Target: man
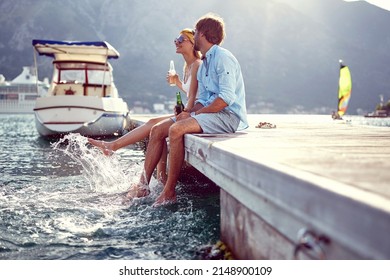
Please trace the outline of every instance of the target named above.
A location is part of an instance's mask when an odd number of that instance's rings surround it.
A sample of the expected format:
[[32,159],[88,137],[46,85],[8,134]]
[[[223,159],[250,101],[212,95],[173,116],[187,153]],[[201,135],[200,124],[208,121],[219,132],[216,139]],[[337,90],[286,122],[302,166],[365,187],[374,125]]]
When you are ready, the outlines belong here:
[[168,177],[163,190],[156,200],[155,206],[177,201],[175,188],[184,159],[184,134],[191,133],[232,133],[248,127],[246,112],[245,95],[245,90],[240,65],[234,56],[227,50],[220,47],[225,35],[223,19],[213,14],[208,14],[199,19],[196,25],[194,49],[201,52],[203,56],[203,62],[198,71],[198,96],[197,103],[190,112],[182,112],[173,119],[166,120],[155,125],[151,130],[144,165],[144,170],[139,183],[131,188],[128,194],[129,197],[139,197],[149,195],[148,185],[162,153],[165,139],[169,137],[170,150],[168,161],[169,166]]

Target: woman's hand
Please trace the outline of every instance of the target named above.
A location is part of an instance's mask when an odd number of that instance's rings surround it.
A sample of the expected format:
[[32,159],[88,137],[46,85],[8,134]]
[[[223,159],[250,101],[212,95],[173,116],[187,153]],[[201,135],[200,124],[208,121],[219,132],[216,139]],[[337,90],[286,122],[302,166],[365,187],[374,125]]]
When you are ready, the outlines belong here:
[[168,84],[169,82],[169,85],[171,80],[170,80],[171,78],[176,86],[177,86],[178,81],[179,77],[178,74],[170,75],[168,71],[166,78]]

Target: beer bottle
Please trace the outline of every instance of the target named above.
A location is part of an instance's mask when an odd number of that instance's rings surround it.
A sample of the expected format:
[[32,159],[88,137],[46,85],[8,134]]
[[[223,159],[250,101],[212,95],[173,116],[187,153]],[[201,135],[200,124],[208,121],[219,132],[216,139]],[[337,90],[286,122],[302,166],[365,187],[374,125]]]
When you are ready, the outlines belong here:
[[184,107],[181,97],[181,95],[180,91],[176,93],[176,103],[175,110],[177,115],[179,114],[183,111]]
[[174,61],[172,59],[170,62],[170,68],[168,72],[169,74],[169,82],[170,86],[176,86],[175,81],[175,77],[176,73],[174,65]]

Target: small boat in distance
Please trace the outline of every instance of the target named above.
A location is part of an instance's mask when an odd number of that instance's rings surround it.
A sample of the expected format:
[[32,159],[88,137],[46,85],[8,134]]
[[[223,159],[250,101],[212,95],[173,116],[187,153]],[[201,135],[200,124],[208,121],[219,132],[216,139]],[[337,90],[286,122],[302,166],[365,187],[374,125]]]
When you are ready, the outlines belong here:
[[383,95],[380,95],[380,102],[376,107],[375,111],[372,112],[365,115],[366,118],[386,118],[390,117],[390,99],[385,105]]
[[344,64],[342,60],[339,60],[340,66],[339,84],[338,91],[338,108],[337,112],[333,112],[332,114],[332,118],[336,120],[337,119],[342,119],[342,116],[346,113],[351,95],[352,85],[352,81],[350,71],[348,67]]
[[6,81],[4,76],[0,74],[0,113],[6,113],[10,114],[15,113],[28,113],[32,114],[36,101],[38,97],[46,95],[47,91],[49,87],[49,81],[46,77],[43,82],[37,79],[36,68],[28,66],[24,66],[21,73],[11,81]]
[[118,51],[108,43],[104,41],[90,42],[70,41],[33,40],[32,44],[36,52],[41,55],[53,58],[53,72],[52,81],[47,96],[38,98],[34,110],[36,127],[40,135],[47,138],[58,138],[70,133],[79,133],[85,137],[102,138],[122,135],[128,125],[128,107],[126,102],[119,97],[117,89],[114,83],[112,66],[107,60],[120,58]]

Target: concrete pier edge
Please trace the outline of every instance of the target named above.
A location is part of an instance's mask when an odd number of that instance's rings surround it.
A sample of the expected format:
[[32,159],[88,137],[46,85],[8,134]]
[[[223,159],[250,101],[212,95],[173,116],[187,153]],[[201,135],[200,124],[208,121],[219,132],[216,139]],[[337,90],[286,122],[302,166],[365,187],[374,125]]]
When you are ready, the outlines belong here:
[[[301,123],[299,117],[287,116],[287,121],[280,116],[274,119],[267,117],[279,124],[276,130],[264,130],[254,129],[254,117],[250,129],[242,133],[223,135],[185,135],[186,159],[189,163],[221,187],[221,236],[239,259],[290,259],[294,257],[294,250],[299,242],[299,232],[306,229],[330,240],[330,244],[318,244],[327,259],[390,259],[390,242],[387,236],[390,231],[390,203],[386,180],[390,181],[390,176],[387,171],[390,166],[390,127],[381,128],[369,127],[352,127],[346,123],[340,124],[329,122],[317,121]],[[309,251],[300,255],[304,258],[321,258]],[[340,153],[348,164],[342,164],[337,160]],[[338,174],[345,174],[346,178],[339,177]],[[356,178],[364,178],[361,182]]]

